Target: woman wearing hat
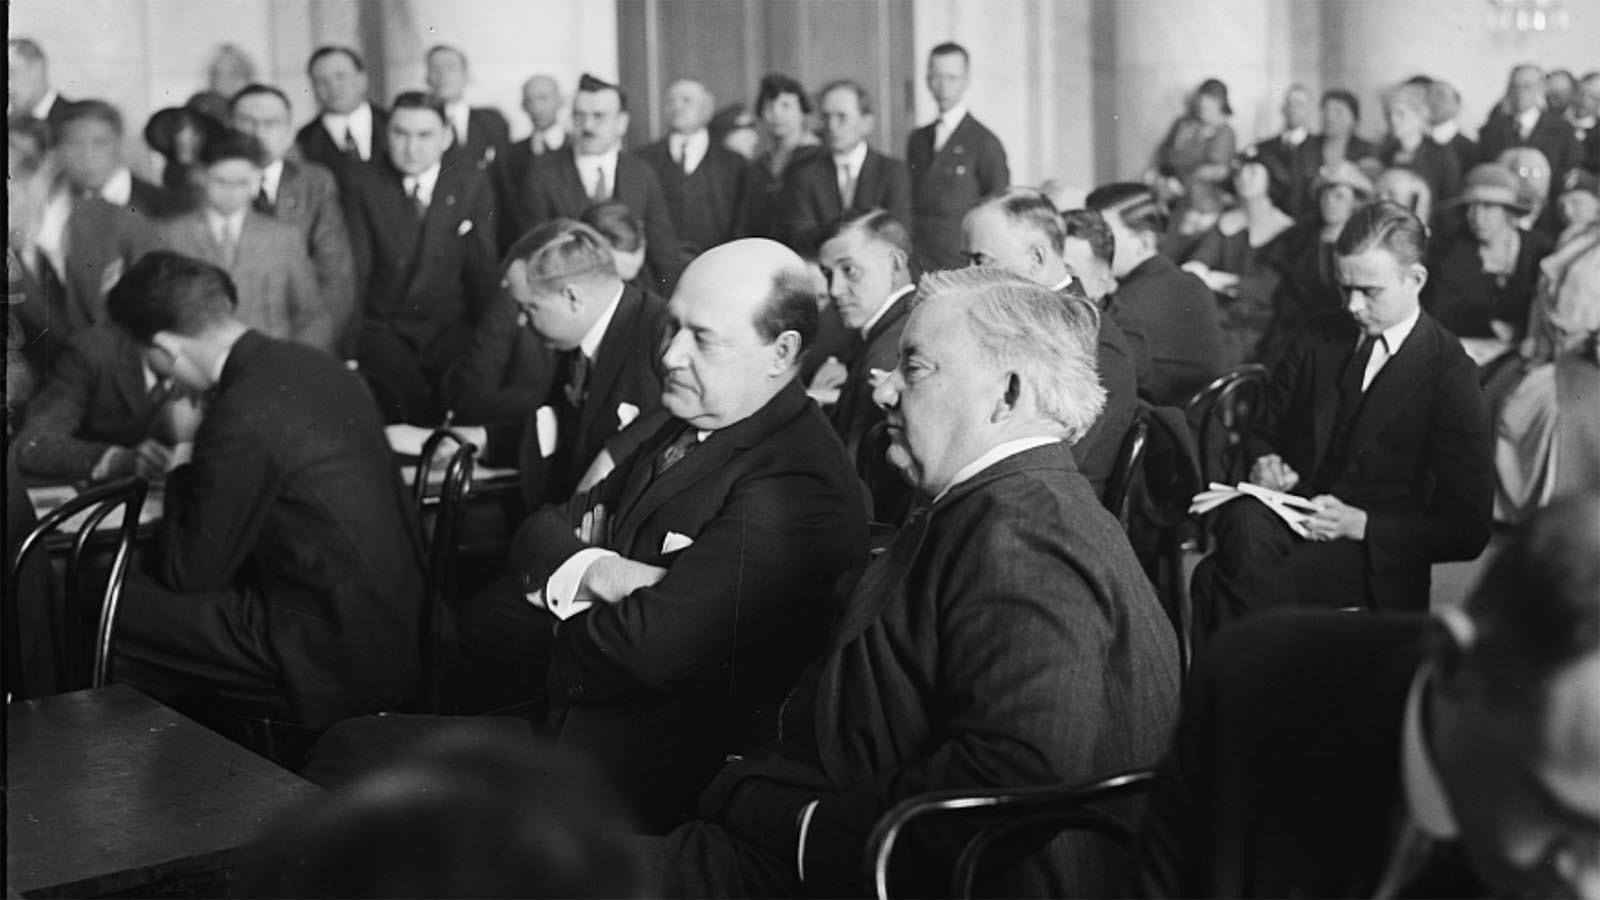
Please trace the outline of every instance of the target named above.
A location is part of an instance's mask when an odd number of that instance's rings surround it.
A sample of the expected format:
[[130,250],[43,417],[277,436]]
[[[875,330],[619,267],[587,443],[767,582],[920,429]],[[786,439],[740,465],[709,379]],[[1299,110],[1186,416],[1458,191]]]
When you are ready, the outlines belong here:
[[198,209],[202,200],[203,168],[197,162],[203,145],[224,132],[225,128],[213,119],[198,110],[188,107],[170,107],[159,110],[151,117],[144,130],[145,142],[160,155],[164,161],[158,208],[155,214],[160,218],[174,218]]
[[1270,365],[1301,323],[1320,312],[1341,307],[1344,301],[1335,276],[1333,246],[1345,224],[1356,211],[1374,198],[1373,182],[1352,162],[1345,160],[1323,167],[1313,185],[1316,214],[1294,226],[1280,237],[1282,278],[1273,299],[1273,319],[1262,342],[1261,359]]
[[1231,175],[1231,161],[1235,151],[1235,135],[1227,120],[1232,114],[1226,84],[1212,77],[1204,81],[1189,98],[1186,113],[1175,121],[1158,149],[1146,181],[1156,187],[1161,200],[1186,208],[1193,206],[1212,215],[1220,209],[1219,187],[1225,184]]
[[1517,219],[1530,212],[1523,184],[1512,170],[1492,162],[1476,166],[1468,173],[1462,193],[1451,205],[1464,208],[1466,227],[1440,244],[1430,267],[1430,277],[1423,294],[1423,305],[1448,329],[1462,339],[1466,350],[1481,366],[1508,350],[1523,337],[1539,273],[1538,263],[1551,250],[1550,240],[1541,233],[1518,228]]

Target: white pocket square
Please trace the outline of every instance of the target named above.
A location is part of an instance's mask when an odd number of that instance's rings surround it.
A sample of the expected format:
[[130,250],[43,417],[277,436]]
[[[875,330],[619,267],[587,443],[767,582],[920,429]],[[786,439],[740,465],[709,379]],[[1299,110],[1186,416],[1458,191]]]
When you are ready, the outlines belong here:
[[473,230],[473,223],[471,219],[467,219],[462,221],[458,227],[457,232],[458,236],[464,236]]
[[623,402],[618,405],[617,412],[617,416],[619,424],[619,430],[626,427],[638,417],[640,411],[638,407],[627,402]]
[[666,554],[675,553],[692,545],[695,541],[686,535],[669,531],[664,538],[661,553]]

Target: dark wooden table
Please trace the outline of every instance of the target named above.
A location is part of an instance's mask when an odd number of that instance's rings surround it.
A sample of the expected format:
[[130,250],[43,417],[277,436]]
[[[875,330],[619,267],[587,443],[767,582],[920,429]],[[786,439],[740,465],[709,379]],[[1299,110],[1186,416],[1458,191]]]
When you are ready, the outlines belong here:
[[114,686],[10,704],[7,708],[6,761],[6,887],[23,896],[87,896],[156,892],[161,886],[196,881],[231,869],[265,822],[290,805],[320,792],[316,787],[128,687]]

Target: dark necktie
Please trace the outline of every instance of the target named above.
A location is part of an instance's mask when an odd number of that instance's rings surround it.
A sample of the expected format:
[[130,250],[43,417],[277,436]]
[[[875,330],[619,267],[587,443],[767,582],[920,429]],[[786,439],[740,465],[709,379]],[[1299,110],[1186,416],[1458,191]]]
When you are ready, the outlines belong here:
[[610,190],[607,183],[607,179],[604,167],[598,169],[593,192],[591,199],[593,203],[598,204],[607,202],[610,198]]
[[420,195],[420,181],[413,180],[407,191],[407,197],[410,203],[415,219],[420,222],[425,218],[427,207]]
[[346,155],[357,161],[361,159],[359,147],[353,135],[353,129],[347,125],[343,150]]
[[580,349],[574,349],[567,354],[564,367],[563,395],[571,408],[580,410],[587,398],[588,381],[592,364],[586,354]]
[[1328,490],[1341,474],[1347,462],[1348,446],[1362,401],[1362,380],[1377,340],[1370,336],[1363,336],[1356,350],[1343,369],[1339,383],[1334,427],[1330,436],[1329,445],[1313,480],[1318,491]]
[[252,204],[254,209],[261,214],[271,216],[275,215],[275,205],[268,193],[264,184],[263,184]]
[[680,435],[662,449],[657,456],[655,474],[658,478],[688,455],[699,442],[698,430],[687,426]]
[[534,134],[532,146],[532,151],[534,156],[541,156],[547,151],[548,147],[544,136],[542,132]]

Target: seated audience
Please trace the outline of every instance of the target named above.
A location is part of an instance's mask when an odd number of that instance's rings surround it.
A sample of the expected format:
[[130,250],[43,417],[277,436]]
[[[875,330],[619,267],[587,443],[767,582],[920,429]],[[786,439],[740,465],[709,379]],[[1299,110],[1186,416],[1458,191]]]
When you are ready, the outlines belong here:
[[261,188],[251,202],[255,211],[299,228],[319,289],[319,308],[329,317],[334,337],[341,339],[349,328],[355,300],[354,272],[349,233],[342,212],[338,187],[331,172],[316,163],[288,158],[293,144],[291,109],[288,97],[279,88],[261,84],[250,84],[233,96],[231,107],[231,127],[258,140],[264,155]]
[[1427,230],[1420,220],[1393,204],[1373,204],[1354,214],[1334,246],[1339,283],[1347,295],[1345,309],[1309,319],[1274,368],[1264,411],[1246,442],[1252,484],[1310,499],[1318,508],[1305,519],[1301,535],[1262,501],[1244,496],[1222,506],[1212,517],[1216,548],[1194,571],[1192,590],[1197,636],[1207,635],[1231,621],[1263,609],[1288,606],[1426,611],[1432,563],[1475,557],[1487,543],[1492,491],[1489,414],[1473,366],[1454,337],[1418,305],[1428,273],[1422,262]]
[[1222,213],[1215,224],[1202,234],[1180,267],[1199,277],[1216,296],[1224,345],[1224,369],[1255,360],[1258,346],[1272,316],[1272,300],[1281,276],[1275,263],[1281,246],[1275,242],[1294,222],[1273,204],[1270,193],[1271,180],[1268,165],[1261,157],[1245,157],[1238,160],[1232,180],[1237,203]]
[[1431,221],[1434,207],[1432,194],[1427,182],[1410,168],[1389,168],[1382,171],[1374,181],[1374,195],[1377,200],[1395,203],[1405,208],[1424,222]]
[[1543,153],[1552,171],[1564,171],[1579,161],[1579,150],[1574,141],[1574,135],[1561,113],[1546,108],[1545,73],[1539,66],[1525,64],[1514,67],[1509,76],[1505,95],[1492,111],[1479,132],[1480,159],[1484,162],[1495,162],[1505,149],[1520,146],[1533,147]]
[[767,236],[777,237],[779,208],[789,167],[822,152],[822,143],[807,121],[813,112],[812,103],[802,84],[781,73],[770,73],[762,78],[758,88],[756,110],[764,128],[763,150],[756,159],[756,169],[763,182],[763,199],[757,213],[757,224]]
[[361,315],[354,324],[353,354],[365,374],[385,385],[395,399],[384,412],[389,421],[426,425],[435,424],[443,411],[433,392],[449,368],[468,348],[474,324],[495,293],[498,273],[493,196],[487,177],[473,165],[443,159],[450,140],[443,107],[419,92],[397,96],[388,123],[387,152],[377,164],[352,168],[346,175],[344,204],[354,255]]
[[1155,196],[1143,185],[1120,183],[1099,187],[1088,196],[1086,205],[1101,212],[1115,237],[1113,272],[1119,284],[1110,306],[1130,308],[1142,322],[1150,359],[1149,373],[1139,381],[1139,392],[1156,405],[1182,406],[1195,391],[1225,371],[1224,347],[1217,304],[1206,285],[1157,250],[1167,224],[1165,214]]
[[16,442],[17,465],[25,475],[62,481],[100,481],[135,474],[159,482],[173,460],[176,418],[193,414],[193,405],[174,393],[171,382],[155,374],[140,344],[121,330],[102,323],[74,333],[30,403]]
[[683,257],[690,259],[709,248],[749,234],[753,171],[742,157],[713,140],[708,127],[714,109],[715,97],[699,82],[684,78],[670,85],[666,101],[668,134],[638,151],[638,156],[652,168],[661,186]]
[[[1061,213],[1063,229],[1062,258],[1073,278],[1090,301],[1122,331],[1136,378],[1149,376],[1150,360],[1144,324],[1138,313],[1123,305],[1113,306],[1117,281],[1112,273],[1115,256],[1115,238],[1104,216],[1096,210],[1078,207],[1063,207],[1052,197],[1052,202]],[[1103,381],[1107,376],[1106,360],[1100,360],[1100,368]],[[1117,405],[1116,392],[1108,386],[1114,395],[1108,398],[1108,406]]]
[[224,133],[225,125],[198,110],[185,107],[169,107],[155,112],[144,128],[144,141],[164,159],[156,205],[146,213],[158,218],[168,218],[188,214],[200,208],[204,201],[204,165],[200,162],[201,148]]
[[1463,170],[1454,154],[1434,141],[1431,135],[1429,102],[1426,88],[1411,84],[1401,84],[1392,89],[1385,98],[1385,111],[1390,133],[1378,149],[1377,158],[1383,167],[1408,169],[1415,172],[1427,183],[1431,197],[1453,197],[1458,193]]
[[1226,83],[1209,77],[1188,97],[1186,114],[1174,121],[1158,148],[1147,181],[1155,185],[1157,196],[1177,212],[1179,221],[1173,224],[1187,234],[1201,229],[1182,229],[1182,225],[1192,211],[1198,218],[1213,217],[1220,211],[1223,186],[1229,177],[1231,161],[1236,149],[1236,138],[1228,120],[1232,113]]
[[484,428],[456,428],[484,452],[483,460],[493,466],[516,465],[520,472],[527,510],[569,498],[583,473],[609,437],[660,405],[661,382],[655,360],[667,329],[665,303],[623,283],[605,238],[587,225],[559,219],[536,228],[518,240],[507,257],[506,290],[496,295],[475,329],[472,345],[454,374],[454,424]]
[[1336,88],[1324,92],[1320,106],[1323,131],[1302,143],[1298,150],[1299,158],[1293,169],[1298,179],[1293,190],[1294,206],[1304,215],[1317,208],[1317,186],[1326,170],[1339,167],[1342,162],[1359,163],[1376,157],[1376,148],[1357,134],[1355,130],[1359,123],[1360,107],[1356,96],[1346,89]]
[[1466,229],[1448,237],[1436,250],[1431,261],[1429,285],[1423,295],[1424,305],[1440,324],[1462,340],[1470,356],[1481,366],[1508,350],[1522,339],[1539,273],[1539,262],[1550,250],[1549,240],[1542,233],[1518,229],[1515,218],[1528,212],[1517,176],[1503,166],[1488,163],[1477,166],[1468,174],[1463,192],[1452,203],[1466,208]]
[[457,47],[441,44],[429,49],[425,56],[425,81],[430,96],[439,101],[444,108],[452,140],[450,153],[481,170],[488,168],[507,152],[510,143],[509,126],[502,113],[493,107],[471,107],[466,99],[466,90],[471,78],[466,54]]
[[1516,220],[1517,228],[1527,231],[1538,230],[1553,240],[1559,234],[1560,226],[1556,216],[1556,193],[1554,179],[1555,175],[1543,153],[1532,147],[1521,146],[1506,149],[1493,161],[1515,173],[1521,183],[1521,194],[1528,211]]
[[671,335],[664,352],[663,409],[640,417],[601,454],[570,504],[542,508],[521,525],[508,555],[509,580],[461,612],[462,659],[479,663],[510,660],[542,681],[558,739],[598,763],[650,831],[664,831],[680,821],[707,780],[729,753],[744,753],[776,735],[778,710],[803,665],[821,651],[834,607],[827,599],[837,580],[865,558],[866,519],[860,490],[838,437],[796,380],[800,357],[815,330],[814,287],[798,256],[770,241],[745,239],[708,251],[688,267],[669,306]]
[[[1063,258],[1064,227],[1051,202],[1038,191],[1026,188],[1012,188],[970,210],[963,224],[963,250],[973,265],[999,267],[1053,290],[1068,306],[1088,300]],[[1099,415],[1088,422],[1086,428],[1071,441],[1075,464],[1097,496],[1103,491],[1126,432],[1132,423],[1137,407],[1137,377],[1133,355],[1114,315],[1102,315],[1096,306],[1096,337],[1095,372],[1107,396]]]
[[[725,766],[700,800],[702,818],[650,845],[655,888],[664,896],[865,896],[861,853],[879,816],[903,799],[934,789],[1040,786],[1080,780],[1151,763],[1164,748],[1177,698],[1177,664],[1172,632],[1119,527],[1081,477],[1066,447],[1096,419],[1105,394],[1094,377],[1095,315],[1089,303],[1062,302],[1059,293],[1010,273],[986,267],[929,274],[902,337],[900,366],[877,391],[890,423],[896,457],[930,505],[917,513],[854,584],[827,654],[809,668],[784,707],[782,739]],[[986,879],[979,889],[1004,895],[1103,896],[1113,887],[1115,861],[1104,843],[1065,839]],[[929,896],[946,885],[962,830],[905,834],[906,865],[890,872],[894,895]],[[1013,842],[1018,857],[1038,847]]]
[[251,204],[261,190],[264,153],[258,140],[234,131],[217,136],[203,146],[197,161],[202,174],[202,208],[158,225],[158,242],[168,250],[211,263],[227,271],[239,296],[235,315],[245,325],[270,337],[291,340],[331,352],[335,351],[339,333],[333,312],[323,306],[301,232],[293,226],[255,211]]
[[1600,494],[1588,491],[1535,516],[1494,558],[1463,603],[1445,604],[1430,618],[1311,614],[1263,616],[1224,634],[1191,678],[1171,753],[1160,771],[1137,842],[1129,894],[1141,897],[1593,897],[1600,875],[1595,823],[1600,816],[1600,603]]
[[232,312],[238,300],[227,273],[218,266],[156,250],[130,268],[107,299],[108,316],[141,345],[155,373],[191,396],[205,395],[204,417],[195,432],[174,437],[194,441],[192,461],[169,474],[154,576],[130,575],[124,588],[113,649],[114,679],[220,729],[233,716],[264,717],[318,730],[349,716],[393,709],[415,691],[419,662],[422,589],[421,542],[414,502],[402,486],[374,406],[358,379],[333,356],[248,329]]
[[1358,167],[1349,162],[1326,168],[1317,178],[1314,196],[1316,216],[1298,223],[1281,235],[1276,261],[1282,273],[1273,301],[1273,316],[1257,356],[1270,364],[1280,356],[1287,343],[1304,323],[1314,317],[1341,308],[1343,300],[1336,277],[1334,245],[1346,224],[1357,210],[1373,198],[1373,184]]
[[828,84],[817,94],[827,152],[813,154],[789,168],[780,205],[779,233],[786,244],[805,256],[814,256],[825,228],[841,220],[875,209],[884,209],[900,222],[912,222],[911,176],[904,162],[873,150],[867,140],[876,127],[871,100],[865,88],[855,81],[839,80]]
[[1302,211],[1295,205],[1294,188],[1302,179],[1296,174],[1296,167],[1303,159],[1297,149],[1309,138],[1313,113],[1312,96],[1308,88],[1302,84],[1293,84],[1286,90],[1280,109],[1283,121],[1283,130],[1278,134],[1255,145],[1255,154],[1267,164],[1271,178],[1269,191],[1272,204],[1292,217],[1298,218]]

